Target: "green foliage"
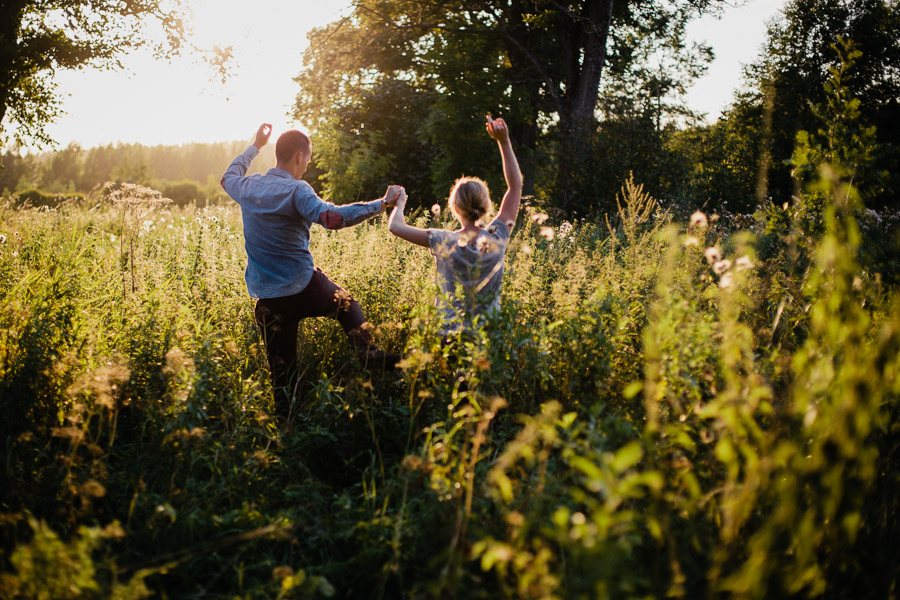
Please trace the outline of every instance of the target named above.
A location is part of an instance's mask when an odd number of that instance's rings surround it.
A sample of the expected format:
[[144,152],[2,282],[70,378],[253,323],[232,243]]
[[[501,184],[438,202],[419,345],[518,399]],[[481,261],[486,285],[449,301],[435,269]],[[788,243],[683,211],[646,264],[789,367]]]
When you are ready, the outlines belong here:
[[[765,48],[759,58],[746,69],[746,87],[714,130],[721,130],[725,144],[708,144],[703,163],[718,163],[715,179],[737,183],[741,208],[764,204],[769,196],[778,205],[790,200],[795,191],[791,162],[798,133],[804,131],[814,134],[823,126],[821,111],[837,102],[844,102],[837,95],[857,99],[860,119],[855,123],[878,128],[866,134],[861,126],[858,134],[879,145],[879,150],[862,161],[868,166],[859,173],[867,180],[861,181],[868,205],[873,208],[895,205],[897,187],[897,149],[900,138],[896,79],[890,73],[900,58],[900,13],[896,3],[879,0],[844,1],[840,0],[793,0],[785,4],[782,15],[770,25]],[[836,56],[832,47],[843,44],[842,40],[853,41],[853,70],[847,71],[849,47]],[[839,88],[832,87],[835,68],[842,73]],[[830,130],[821,141],[827,147],[829,137],[840,132]],[[706,194],[715,196],[715,187],[706,187]]]
[[102,529],[94,527],[81,527],[69,542],[63,542],[46,523],[29,518],[28,523],[34,535],[30,543],[19,545],[10,557],[10,563],[16,571],[15,575],[3,574],[0,585],[5,597],[44,600],[92,598],[109,598],[124,599],[149,597],[151,593],[142,581],[149,573],[137,573],[126,583],[116,582],[116,567],[114,562],[100,567],[100,573],[92,555],[105,540],[119,538],[124,534],[122,528],[117,521]]
[[[4,597],[472,597],[618,598],[653,597],[810,598],[828,596],[887,597],[898,583],[893,557],[900,520],[897,413],[900,390],[900,298],[893,283],[874,279],[858,261],[867,232],[854,221],[860,196],[838,169],[823,168],[808,192],[825,198],[822,234],[803,247],[790,210],[772,214],[786,240],[775,246],[766,228],[749,231],[698,213],[679,225],[633,177],[619,195],[619,220],[559,222],[527,205],[509,246],[500,315],[472,334],[442,341],[436,308],[433,258],[388,234],[382,220],[339,231],[316,230],[311,247],[319,266],[360,300],[380,345],[404,355],[398,371],[363,371],[337,323],[313,319],[301,323],[299,364],[305,408],[283,429],[273,421],[267,366],[242,279],[245,258],[238,207],[231,204],[204,207],[138,202],[136,188],[119,185],[120,202],[40,208],[0,204],[0,433],[5,452],[0,478],[0,586]],[[411,218],[420,226],[451,227],[446,215],[418,212]]]

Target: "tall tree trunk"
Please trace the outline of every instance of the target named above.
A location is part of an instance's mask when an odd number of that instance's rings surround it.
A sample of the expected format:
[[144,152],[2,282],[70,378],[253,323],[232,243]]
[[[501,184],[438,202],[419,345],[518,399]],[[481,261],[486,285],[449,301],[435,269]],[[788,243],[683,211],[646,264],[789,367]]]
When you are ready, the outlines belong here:
[[[532,74],[534,57],[529,54],[535,42],[535,33],[522,26],[525,20],[522,15],[533,5],[527,5],[520,0],[515,0],[510,6],[508,21],[507,49],[511,66],[510,73],[525,75],[525,80],[514,84],[518,96],[517,100],[520,113],[511,133],[517,150],[517,156],[523,179],[523,196],[533,196],[536,176],[536,149],[539,136],[538,118],[540,101],[540,93],[543,80],[536,74]],[[511,38],[518,42],[512,43]]]
[[568,66],[565,84],[566,88],[559,117],[558,169],[554,194],[557,205],[570,214],[585,198],[584,186],[579,184],[584,178],[585,171],[590,168],[589,158],[592,134],[596,124],[594,114],[597,103],[602,72],[607,53],[606,46],[612,18],[613,0],[586,0],[577,19],[572,20],[568,37],[564,36],[562,44]]

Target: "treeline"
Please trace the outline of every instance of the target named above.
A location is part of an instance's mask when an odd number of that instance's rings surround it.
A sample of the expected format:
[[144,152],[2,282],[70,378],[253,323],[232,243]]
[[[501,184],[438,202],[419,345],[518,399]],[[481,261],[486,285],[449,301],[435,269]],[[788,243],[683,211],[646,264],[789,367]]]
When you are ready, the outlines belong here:
[[[0,172],[0,191],[6,196],[16,193],[37,203],[42,195],[56,195],[89,194],[98,190],[108,181],[136,183],[153,187],[179,204],[223,200],[225,196],[219,184],[220,176],[233,158],[247,147],[248,142],[222,142],[222,143],[146,146],[139,144],[118,144],[85,149],[75,143],[54,152],[38,154],[23,154],[15,147],[3,154]],[[263,157],[251,165],[251,172],[259,172],[274,164],[273,149],[266,146]]]

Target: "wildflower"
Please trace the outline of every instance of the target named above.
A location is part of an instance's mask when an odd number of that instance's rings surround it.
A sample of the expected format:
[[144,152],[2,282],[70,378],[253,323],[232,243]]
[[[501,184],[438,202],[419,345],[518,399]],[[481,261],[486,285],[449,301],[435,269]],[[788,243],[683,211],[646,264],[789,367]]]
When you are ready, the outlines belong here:
[[714,223],[718,221],[719,220],[719,216],[718,214],[714,214],[709,217],[709,221],[710,223]]
[[439,204],[436,203],[432,205],[431,210],[432,214],[435,216],[439,216],[441,212],[441,208]]
[[172,200],[164,197],[161,193],[149,187],[128,183],[119,183],[107,182],[104,186],[107,198],[117,205],[129,208],[139,206],[171,204]]
[[729,270],[731,266],[731,261],[727,259],[716,261],[713,265],[713,269],[716,274],[719,275]]
[[0,234],[0,244],[5,244],[7,240],[7,239],[6,235],[2,234]]
[[165,365],[161,371],[166,374],[174,374],[183,370],[192,371],[194,367],[194,362],[192,358],[185,355],[179,347],[173,346],[165,356]]
[[518,527],[524,524],[525,519],[521,512],[513,511],[507,515],[507,521],[510,525]]
[[531,217],[533,222],[538,225],[543,225],[544,221],[545,223],[550,216],[545,213],[536,213]]
[[697,238],[692,236],[688,236],[684,241],[683,243],[685,247],[691,247],[698,246],[699,242]]
[[92,479],[81,485],[81,490],[85,495],[98,498],[103,497],[106,493],[106,488],[96,480]]
[[573,227],[571,223],[567,221],[563,221],[560,225],[558,229],[559,234],[564,237],[569,235],[572,231]]
[[735,260],[735,264],[736,270],[740,272],[746,269],[750,269],[754,266],[748,256],[745,255]]
[[733,281],[733,277],[731,271],[724,273],[721,277],[719,281],[719,285],[721,289],[726,289],[730,287]]
[[546,240],[551,241],[554,239],[555,231],[550,227],[545,226],[540,228],[540,235],[546,239]]
[[704,255],[706,259],[709,264],[713,264],[721,259],[721,255],[719,249],[715,247],[709,247],[705,250]]
[[784,202],[783,205],[783,209],[786,210],[787,210],[789,206],[788,202]]
[[691,215],[690,219],[690,223],[689,227],[692,228],[696,227],[703,228],[707,227],[707,218],[705,214],[700,211],[696,211]]
[[531,255],[532,251],[531,247],[527,244],[523,244],[521,248],[522,252],[526,255]]

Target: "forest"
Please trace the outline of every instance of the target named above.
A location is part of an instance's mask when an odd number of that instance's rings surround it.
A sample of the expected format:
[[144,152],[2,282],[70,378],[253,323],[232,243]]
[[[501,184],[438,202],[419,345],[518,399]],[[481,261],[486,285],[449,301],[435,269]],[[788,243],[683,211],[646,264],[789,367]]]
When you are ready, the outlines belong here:
[[[275,418],[265,347],[244,282],[245,252],[240,208],[223,193],[218,178],[251,139],[216,144],[71,146],[41,153],[21,150],[21,136],[39,138],[53,109],[41,108],[27,69],[0,82],[7,122],[20,123],[1,157],[0,192],[0,596],[6,598],[828,598],[893,599],[900,583],[900,190],[900,4],[891,0],[787,0],[724,115],[708,125],[684,103],[684,92],[712,60],[710,48],[686,42],[686,26],[702,14],[729,9],[717,0],[575,1],[511,0],[358,0],[349,16],[309,33],[309,48],[299,61],[294,118],[309,125],[314,157],[305,178],[323,198],[342,204],[379,197],[388,184],[402,183],[410,194],[411,222],[420,227],[457,228],[446,201],[449,188],[461,173],[485,176],[495,199],[504,187],[500,161],[483,127],[486,113],[506,119],[519,157],[526,194],[507,249],[500,313],[480,322],[473,336],[444,337],[435,303],[435,258],[390,236],[384,216],[341,230],[312,229],[310,248],[319,266],[360,301],[380,346],[402,357],[396,368],[364,369],[338,323],[306,318],[299,328],[301,410],[286,424]],[[258,173],[275,162],[269,145],[252,166]]]

